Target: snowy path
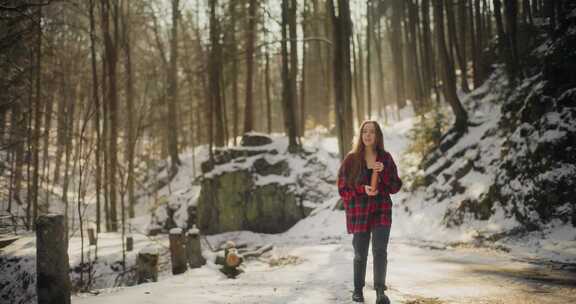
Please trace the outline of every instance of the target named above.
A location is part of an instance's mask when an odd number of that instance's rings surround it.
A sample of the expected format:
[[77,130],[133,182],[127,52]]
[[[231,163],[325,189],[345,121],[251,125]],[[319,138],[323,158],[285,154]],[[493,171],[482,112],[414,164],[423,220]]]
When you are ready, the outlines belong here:
[[[351,303],[352,273],[351,267],[353,255],[349,236],[324,240],[321,244],[289,245],[275,249],[284,256],[295,256],[302,259],[300,263],[273,267],[256,259],[247,263],[244,273],[234,280],[225,278],[215,267],[207,266],[200,269],[190,270],[182,275],[161,277],[159,282],[107,291],[97,296],[78,296],[73,298],[73,303],[83,304],[100,303],[112,304],[141,303],[169,303],[173,304],[188,303]],[[393,240],[390,245],[388,282],[390,289],[389,295],[394,303],[576,303],[576,278],[568,272],[553,271],[548,268],[516,260],[504,253],[474,249],[450,249],[442,250],[417,246]],[[367,303],[373,303],[371,260],[369,260],[365,292]]]

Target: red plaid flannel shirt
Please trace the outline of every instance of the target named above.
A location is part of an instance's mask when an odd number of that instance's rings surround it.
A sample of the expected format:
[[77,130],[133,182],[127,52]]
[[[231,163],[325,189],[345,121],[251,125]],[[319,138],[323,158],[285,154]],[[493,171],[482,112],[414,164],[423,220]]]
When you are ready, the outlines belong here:
[[341,165],[338,176],[338,189],[346,210],[346,221],[348,233],[352,233],[367,232],[378,226],[391,226],[392,218],[392,203],[390,195],[398,192],[402,186],[402,182],[398,175],[396,166],[391,156],[387,151],[378,155],[376,161],[383,163],[384,169],[379,173],[378,186],[378,194],[375,196],[368,196],[365,192],[364,186],[370,184],[371,171],[364,166],[361,175],[361,179],[359,184],[353,187],[349,187],[346,182],[347,174],[352,163],[351,154],[347,155]]

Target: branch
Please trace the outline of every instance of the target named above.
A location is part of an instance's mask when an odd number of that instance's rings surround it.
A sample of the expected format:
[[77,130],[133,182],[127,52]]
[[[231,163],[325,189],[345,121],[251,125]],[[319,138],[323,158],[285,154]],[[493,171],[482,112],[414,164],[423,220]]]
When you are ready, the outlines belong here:
[[47,2],[34,3],[24,4],[18,5],[13,7],[0,4],[0,11],[23,12],[21,11],[23,11],[33,7],[39,7],[46,6],[51,4],[53,0],[47,0]]

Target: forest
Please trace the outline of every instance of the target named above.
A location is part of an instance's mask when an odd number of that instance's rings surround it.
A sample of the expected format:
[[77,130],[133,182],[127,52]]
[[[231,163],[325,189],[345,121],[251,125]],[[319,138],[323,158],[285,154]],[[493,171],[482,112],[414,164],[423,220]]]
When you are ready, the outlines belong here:
[[[439,218],[438,226],[451,231],[479,223],[471,239],[445,241],[481,243],[481,247],[520,246],[522,238],[563,226],[562,241],[570,242],[554,257],[569,269],[575,269],[575,239],[566,237],[576,225],[576,159],[573,152],[576,147],[576,3],[567,0],[59,0],[0,0],[0,248],[34,237],[41,215],[64,214],[66,240],[80,239],[78,255],[70,265],[75,292],[108,287],[87,274],[98,272],[90,256],[94,237],[105,240],[119,235],[121,257],[114,256],[109,263],[119,262],[123,270],[115,270],[117,286],[130,284],[131,254],[126,252],[126,236],[143,246],[145,237],[163,237],[167,243],[171,228],[199,229],[213,238],[203,240],[203,246],[228,241],[226,232],[282,233],[320,212],[329,201],[338,210],[334,184],[339,163],[351,148],[361,122],[376,119],[384,128],[385,145],[399,163],[405,185],[397,206],[415,226],[417,210]],[[26,288],[0,285],[0,294],[26,304],[37,296]],[[242,221],[227,215],[224,203],[235,200],[236,193],[246,193]],[[233,175],[233,182],[223,180],[230,167],[246,169],[247,175]],[[274,201],[271,206],[283,210],[281,215],[270,215],[262,202]],[[260,205],[252,217],[249,196]],[[427,209],[434,202],[441,207],[438,214]],[[252,178],[251,184],[242,189],[240,181]],[[562,288],[574,288],[576,282],[570,279]],[[401,122],[410,120],[410,127],[403,131]],[[276,181],[261,178],[277,173]],[[326,141],[331,147],[324,155],[323,145]],[[262,218],[272,219],[270,224],[257,222]],[[285,207],[294,200],[298,208]]]

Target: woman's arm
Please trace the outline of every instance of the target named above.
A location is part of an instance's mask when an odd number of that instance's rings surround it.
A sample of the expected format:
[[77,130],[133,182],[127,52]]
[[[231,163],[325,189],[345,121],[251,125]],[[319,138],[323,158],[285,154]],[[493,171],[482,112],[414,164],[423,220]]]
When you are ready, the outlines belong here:
[[381,194],[382,193],[396,194],[401,188],[402,182],[398,175],[397,168],[393,160],[391,155],[387,152],[385,152],[382,162],[383,164],[383,169],[380,174],[380,180],[378,188]]
[[365,190],[364,185],[358,185],[354,187],[348,186],[347,182],[349,167],[351,164],[351,159],[349,155],[348,155],[341,164],[338,175],[338,186],[339,194],[343,201],[346,203],[354,197],[361,194],[365,194]]

